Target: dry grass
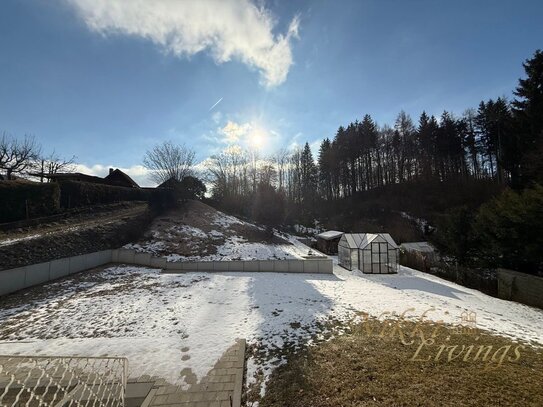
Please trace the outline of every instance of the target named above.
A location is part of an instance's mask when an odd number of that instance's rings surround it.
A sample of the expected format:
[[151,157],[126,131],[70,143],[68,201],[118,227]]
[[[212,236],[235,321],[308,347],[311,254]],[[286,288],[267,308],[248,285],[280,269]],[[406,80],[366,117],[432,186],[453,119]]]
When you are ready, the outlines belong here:
[[[260,407],[271,406],[310,407],[325,406],[543,406],[543,357],[540,348],[518,343],[506,338],[492,335],[479,331],[457,332],[455,327],[425,323],[417,326],[414,322],[388,322],[369,320],[360,324],[350,326],[345,334],[306,349],[290,357],[287,364],[276,369],[272,375],[265,396],[260,403]],[[414,357],[423,340],[427,341],[418,354]]]
[[[245,222],[227,224],[217,224],[216,219],[222,216],[217,210],[201,202],[189,200],[179,208],[171,210],[155,219],[139,243],[145,245],[147,241],[160,240],[164,247],[155,249],[155,254],[162,255],[174,253],[187,257],[213,255],[217,253],[217,247],[223,245],[228,237],[239,236],[249,242],[256,242],[268,244],[290,244],[289,242],[275,235],[271,236],[267,231]],[[207,236],[195,236],[182,228],[186,226],[196,228],[204,232]],[[221,234],[209,235],[211,231],[219,232]]]

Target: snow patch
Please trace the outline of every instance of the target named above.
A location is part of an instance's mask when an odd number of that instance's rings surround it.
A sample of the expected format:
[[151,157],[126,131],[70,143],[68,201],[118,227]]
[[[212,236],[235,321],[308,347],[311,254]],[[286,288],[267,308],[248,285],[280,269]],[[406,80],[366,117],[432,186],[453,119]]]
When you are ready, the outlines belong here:
[[40,234],[33,234],[35,235],[31,235],[23,237],[18,238],[8,239],[1,241],[0,242],[0,247],[2,246],[6,246],[14,244],[23,241],[31,240],[43,236]]
[[[254,383],[256,373],[261,371],[266,379],[276,366],[285,362],[280,350],[288,343],[297,347],[309,341],[312,336],[320,333],[320,325],[331,318],[342,321],[352,320],[361,311],[377,317],[386,311],[399,314],[410,308],[416,309],[408,315],[417,318],[425,311],[434,308],[426,317],[435,321],[458,323],[462,311],[476,311],[478,327],[497,333],[543,344],[543,310],[495,298],[424,273],[402,267],[397,275],[366,275],[341,269],[335,258],[334,275],[263,273],[209,273],[161,274],[158,270],[123,266],[109,268],[99,273],[100,280],[92,280],[90,274],[82,274],[49,284],[45,297],[35,297],[33,291],[13,295],[21,298],[20,303],[6,303],[0,312],[0,354],[90,355],[128,356],[131,378],[146,374],[160,376],[173,383],[184,385],[179,373],[184,368],[189,368],[201,379],[237,338],[246,338],[249,344],[259,344],[269,351],[267,358],[259,359],[250,358],[248,362],[248,383]],[[185,355],[191,358],[185,361],[180,358]]]

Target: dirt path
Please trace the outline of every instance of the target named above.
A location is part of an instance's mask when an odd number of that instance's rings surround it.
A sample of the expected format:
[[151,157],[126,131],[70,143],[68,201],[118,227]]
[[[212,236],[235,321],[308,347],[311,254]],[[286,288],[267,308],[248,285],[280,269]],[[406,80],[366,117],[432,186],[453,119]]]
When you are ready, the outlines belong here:
[[127,218],[131,218],[144,213],[147,209],[147,204],[143,202],[125,202],[117,204],[104,206],[95,208],[92,212],[79,213],[62,220],[43,224],[31,227],[17,229],[10,231],[0,232],[0,246],[7,246],[21,241],[30,240],[39,237],[50,235],[68,233],[80,229],[91,228],[98,225],[103,225]]

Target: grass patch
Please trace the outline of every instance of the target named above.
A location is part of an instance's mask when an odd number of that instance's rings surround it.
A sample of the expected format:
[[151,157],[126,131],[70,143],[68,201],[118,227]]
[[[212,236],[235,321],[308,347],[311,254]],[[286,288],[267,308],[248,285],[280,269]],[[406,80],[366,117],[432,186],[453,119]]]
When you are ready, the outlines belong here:
[[349,324],[344,334],[309,347],[289,357],[288,363],[277,368],[271,375],[265,395],[260,402],[260,407],[271,406],[288,406],[292,407],[313,406],[524,406],[543,406],[543,357],[540,347],[531,346],[475,329],[470,330],[441,324],[419,323],[401,320],[381,321],[371,319],[357,324]]

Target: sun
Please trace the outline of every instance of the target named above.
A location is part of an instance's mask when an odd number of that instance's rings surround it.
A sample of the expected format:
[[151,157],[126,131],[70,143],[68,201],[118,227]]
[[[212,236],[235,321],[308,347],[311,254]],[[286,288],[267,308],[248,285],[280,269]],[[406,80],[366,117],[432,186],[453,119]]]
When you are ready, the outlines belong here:
[[257,149],[261,149],[265,146],[266,142],[266,133],[264,129],[260,128],[254,128],[250,135],[249,139],[249,143],[251,147]]

